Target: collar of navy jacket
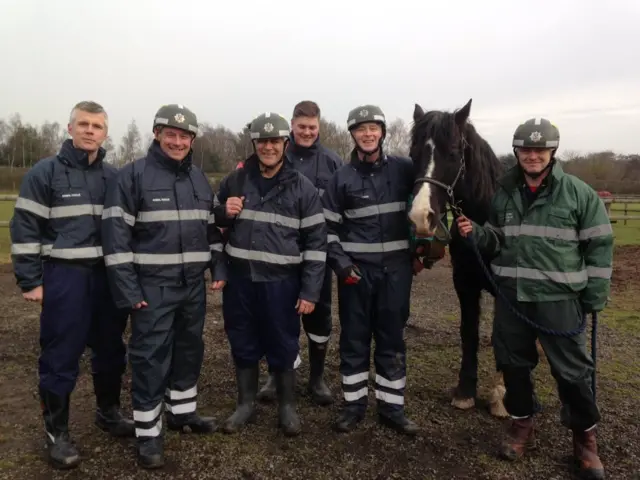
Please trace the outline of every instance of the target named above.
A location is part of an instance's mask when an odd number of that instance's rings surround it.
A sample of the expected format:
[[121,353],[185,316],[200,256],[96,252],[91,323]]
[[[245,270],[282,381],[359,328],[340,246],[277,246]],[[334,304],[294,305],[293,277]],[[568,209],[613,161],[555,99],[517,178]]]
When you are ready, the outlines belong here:
[[63,143],[57,156],[62,163],[67,166],[82,169],[86,169],[92,167],[96,167],[100,165],[106,156],[106,149],[99,147],[96,159],[93,164],[89,165],[89,156],[87,151],[74,147],[72,139],[66,139]]
[[176,173],[183,172],[190,172],[192,165],[193,149],[190,149],[186,157],[181,161],[177,161],[169,157],[162,149],[158,141],[154,139],[149,148],[147,158],[158,163],[160,166]]

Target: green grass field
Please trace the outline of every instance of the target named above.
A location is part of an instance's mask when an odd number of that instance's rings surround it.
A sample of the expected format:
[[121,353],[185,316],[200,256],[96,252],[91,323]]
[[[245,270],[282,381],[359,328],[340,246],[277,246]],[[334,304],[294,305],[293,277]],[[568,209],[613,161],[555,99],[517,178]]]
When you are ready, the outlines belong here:
[[[619,220],[613,224],[616,245],[631,245],[640,244],[640,220],[628,220],[626,226],[624,220]],[[5,263],[10,262],[10,239],[8,227],[0,226],[0,263]],[[9,221],[12,215],[14,203],[9,201],[0,201],[0,221]],[[629,205],[628,212],[630,215],[635,214],[640,214],[640,203]],[[611,209],[618,214],[623,214],[623,206],[614,204]]]

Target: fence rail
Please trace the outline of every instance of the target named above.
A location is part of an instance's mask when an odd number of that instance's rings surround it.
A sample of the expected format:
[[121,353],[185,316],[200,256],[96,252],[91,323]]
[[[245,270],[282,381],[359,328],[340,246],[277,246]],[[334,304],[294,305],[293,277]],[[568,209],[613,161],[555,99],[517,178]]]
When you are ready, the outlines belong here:
[[[640,204],[640,195],[621,195],[619,196],[613,195],[610,197],[606,197],[602,198],[610,218],[611,222],[624,221],[625,226],[628,220],[640,220],[640,209],[636,210],[632,209],[633,214],[629,214],[629,205],[636,204]],[[16,201],[19,195],[11,194],[0,194],[0,201]],[[611,204],[622,204],[624,213],[620,214],[621,209],[616,208],[613,214],[611,211]],[[10,222],[8,221],[0,221],[0,227],[8,227]],[[638,215],[634,212],[639,212]]]

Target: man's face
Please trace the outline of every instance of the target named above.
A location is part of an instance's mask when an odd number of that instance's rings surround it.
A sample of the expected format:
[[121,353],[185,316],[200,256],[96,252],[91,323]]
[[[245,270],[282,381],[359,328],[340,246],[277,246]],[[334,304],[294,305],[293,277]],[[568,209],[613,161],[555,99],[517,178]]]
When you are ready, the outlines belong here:
[[267,166],[275,166],[284,154],[285,140],[284,138],[270,138],[268,139],[260,139],[255,141],[256,148],[256,152],[261,162],[262,163]]
[[158,141],[163,152],[172,159],[178,161],[182,161],[188,154],[191,148],[194,137],[192,133],[179,129],[171,127],[164,127],[156,130],[155,139]]
[[354,129],[352,131],[353,136],[358,146],[364,151],[368,153],[372,153],[378,149],[379,143],[382,137],[382,127],[378,123],[372,122],[364,123],[359,125]]
[[103,113],[92,113],[76,110],[74,114],[72,122],[68,124],[68,132],[72,139],[74,147],[89,152],[96,152],[101,146],[106,139],[108,134],[108,129],[106,117]]
[[553,149],[549,148],[535,148],[517,147],[516,150],[519,164],[525,173],[537,174],[543,171],[549,164],[551,160]]
[[301,116],[296,118],[292,119],[292,128],[296,144],[302,147],[311,147],[318,137],[319,133],[319,117],[311,117]]

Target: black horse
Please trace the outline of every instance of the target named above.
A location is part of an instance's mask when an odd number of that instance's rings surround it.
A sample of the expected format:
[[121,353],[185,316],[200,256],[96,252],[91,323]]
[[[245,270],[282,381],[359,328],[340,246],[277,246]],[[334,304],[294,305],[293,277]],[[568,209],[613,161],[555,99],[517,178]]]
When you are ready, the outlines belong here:
[[[420,105],[415,105],[410,154],[413,162],[416,178],[409,218],[415,227],[416,235],[431,237],[440,225],[440,220],[446,213],[446,209],[449,204],[455,216],[462,214],[481,225],[487,221],[490,203],[496,188],[497,181],[503,170],[502,165],[490,146],[477,132],[474,126],[468,121],[471,105],[471,99],[464,107],[453,112],[433,111],[424,112]],[[458,383],[453,392],[452,405],[465,410],[474,406],[477,392],[479,325],[481,310],[480,300],[483,289],[496,296],[482,269],[477,256],[467,241],[454,233],[450,238],[449,248],[453,271],[453,282],[459,300],[461,317],[460,332],[462,347],[462,357]],[[500,374],[497,383],[492,390],[491,413],[497,416],[507,416],[502,401],[504,389]],[[484,264],[489,265],[489,259],[483,258]]]

